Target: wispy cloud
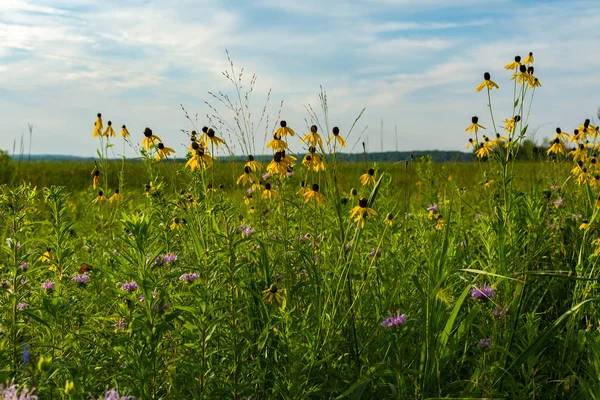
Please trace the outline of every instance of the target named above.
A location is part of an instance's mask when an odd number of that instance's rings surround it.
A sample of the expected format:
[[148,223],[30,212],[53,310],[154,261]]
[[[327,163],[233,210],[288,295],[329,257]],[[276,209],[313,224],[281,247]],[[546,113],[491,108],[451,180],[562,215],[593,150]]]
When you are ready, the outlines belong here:
[[496,0],[484,3],[473,0],[409,0],[329,1],[262,0],[257,2],[183,0],[179,2],[96,0],[5,0],[0,3],[0,130],[3,134],[0,147],[10,148],[25,130],[27,121],[35,124],[33,152],[68,153],[94,155],[96,142],[90,137],[94,116],[99,110],[118,125],[126,123],[136,135],[149,125],[182,154],[187,140],[179,131],[190,127],[179,107],[180,102],[206,122],[208,91],[231,93],[231,87],[221,73],[229,66],[224,50],[229,49],[237,66],[257,73],[253,113],[260,114],[267,91],[273,89],[270,124],[278,113],[280,101],[284,101],[282,115],[302,132],[307,117],[305,103],[317,108],[319,84],[328,91],[331,118],[338,126],[349,126],[363,106],[368,108],[359,125],[378,135],[382,117],[386,142],[395,143],[393,126],[398,124],[402,148],[462,149],[465,138],[461,133],[472,114],[486,118],[485,100],[473,91],[485,71],[490,71],[503,89],[495,94],[494,103],[500,114],[510,112],[510,74],[502,68],[516,54],[535,51],[536,73],[544,84],[537,96],[531,117],[532,127],[550,122],[570,126],[595,112],[600,82],[596,72],[600,66],[600,41],[594,32],[600,21],[600,5],[592,1],[556,2]]

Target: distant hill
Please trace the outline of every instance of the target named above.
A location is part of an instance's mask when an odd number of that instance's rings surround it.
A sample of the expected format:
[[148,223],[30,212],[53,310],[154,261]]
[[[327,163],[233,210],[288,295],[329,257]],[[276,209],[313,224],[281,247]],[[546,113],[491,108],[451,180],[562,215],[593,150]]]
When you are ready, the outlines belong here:
[[[473,161],[473,154],[457,151],[445,151],[433,150],[431,151],[384,152],[374,153],[368,153],[367,158],[369,162],[394,162],[410,160],[412,156],[415,160],[422,156],[429,155],[434,162],[466,162]],[[40,154],[31,154],[31,161],[53,161],[92,162],[98,158],[95,157],[84,157],[68,155]],[[342,161],[351,162],[360,162],[364,161],[364,157],[363,153],[353,154],[338,153],[338,159]],[[224,161],[245,161],[247,157],[241,156],[222,156],[217,159]],[[22,162],[27,162],[29,158],[28,154],[20,156],[11,156],[14,162],[20,158]],[[256,156],[256,159],[263,162],[271,159],[271,155]],[[304,156],[304,154],[294,155],[299,158]],[[135,159],[128,159],[128,161],[135,161]],[[177,159],[181,162],[185,159]]]

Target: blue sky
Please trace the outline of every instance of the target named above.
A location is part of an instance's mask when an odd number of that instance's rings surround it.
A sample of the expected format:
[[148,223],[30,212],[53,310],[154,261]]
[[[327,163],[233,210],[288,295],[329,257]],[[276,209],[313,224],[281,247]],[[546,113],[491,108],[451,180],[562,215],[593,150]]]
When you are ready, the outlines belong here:
[[[267,106],[269,125],[256,126],[255,151],[262,154],[265,132],[270,133],[279,114],[293,128],[303,134],[313,122],[307,108],[311,106],[323,120],[319,101],[320,85],[327,93],[330,126],[337,125],[345,135],[362,109],[367,108],[349,138],[349,147],[359,152],[361,141],[367,141],[369,152],[381,151],[382,120],[384,150],[396,149],[395,129],[397,125],[399,150],[463,150],[468,137],[463,131],[475,114],[485,126],[491,125],[485,94],[473,92],[487,70],[501,87],[492,97],[497,122],[511,115],[512,89],[510,74],[502,68],[516,56],[534,52],[536,73],[543,86],[536,93],[529,123],[538,141],[550,136],[557,125],[568,132],[585,119],[594,117],[600,104],[600,1],[357,0],[353,1],[289,0],[225,1],[1,0],[0,11],[0,148],[11,150],[25,133],[27,150],[27,122],[34,124],[32,153],[94,155],[99,144],[90,136],[97,111],[118,127],[125,123],[138,144],[147,125],[182,157],[188,140],[182,130],[194,129],[181,110],[181,104],[204,125],[213,124],[237,154],[241,151],[234,136],[208,116],[214,114],[205,102],[211,103],[230,124],[234,124],[231,113],[207,92],[235,95],[234,87],[221,73],[228,69],[227,48],[237,70],[244,68],[245,85],[255,72],[257,77],[249,108],[257,124],[269,90],[273,91]],[[298,140],[290,146],[295,152],[302,149]],[[122,144],[117,140],[115,153],[120,156]]]

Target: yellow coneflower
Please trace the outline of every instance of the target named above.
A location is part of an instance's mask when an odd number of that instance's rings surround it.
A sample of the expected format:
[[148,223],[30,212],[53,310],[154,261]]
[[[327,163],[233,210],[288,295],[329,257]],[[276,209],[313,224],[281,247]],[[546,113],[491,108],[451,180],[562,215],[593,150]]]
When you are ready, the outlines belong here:
[[265,184],[264,189],[262,194],[262,198],[265,199],[271,199],[271,197],[277,197],[278,195],[278,193],[274,190],[271,188],[271,184],[268,182],[266,183]]
[[206,193],[213,193],[217,192],[217,189],[210,183],[209,183],[206,188]]
[[569,139],[569,135],[565,132],[562,131],[560,127],[557,127],[555,132],[555,138],[558,137],[562,140],[567,140]]
[[157,150],[156,159],[158,162],[176,151],[173,148],[165,147],[163,143],[161,142],[157,144]]
[[388,213],[384,219],[383,223],[384,222],[387,225],[391,227],[393,226],[393,221],[394,215],[392,213]]
[[476,147],[476,142],[472,139],[474,138],[469,138],[468,143],[466,147],[466,149],[468,149],[473,146],[474,147]]
[[290,155],[286,155],[286,153],[284,149],[283,151],[276,152],[276,154],[280,154],[282,162],[286,167],[286,173],[289,168],[293,168],[295,160],[297,159],[295,157]]
[[157,142],[161,142],[162,141],[158,136],[154,135],[151,129],[147,127],[146,127],[143,133],[145,137],[142,142],[142,145],[144,149],[148,149],[149,148]]
[[484,87],[487,87],[489,91],[490,90],[494,88],[499,89],[499,87],[495,82],[491,80],[491,76],[489,72],[485,72],[484,75],[484,81],[474,90],[477,92],[481,91]]
[[596,127],[590,124],[590,120],[588,119],[586,119],[583,124],[580,125],[577,129],[581,132],[585,133],[586,134],[590,134],[590,135],[595,133],[597,129]]
[[101,190],[99,191],[98,192],[97,196],[93,201],[92,199],[92,204],[100,203],[108,200],[104,195],[103,191]]
[[109,137],[116,137],[116,134],[112,126],[112,122],[110,121],[108,121],[107,127],[104,133],[104,136]]
[[477,134],[480,127],[482,129],[487,129],[483,126],[478,124],[478,118],[477,116],[473,116],[471,125],[468,126],[465,130],[465,132],[469,131],[469,134],[473,134],[473,133]]
[[39,261],[43,263],[51,263],[53,257],[52,252],[50,247],[47,247],[45,252],[38,258],[38,262]]
[[524,64],[519,67],[519,72],[515,72],[510,80],[514,80],[516,79],[518,84],[523,84],[530,83],[531,81],[531,75],[527,72],[527,68]]
[[360,180],[362,185],[365,186],[369,184],[373,185],[374,186],[376,182],[374,176],[374,172],[375,172],[373,168],[369,168],[365,174],[361,175]]
[[109,198],[109,202],[112,203],[114,202],[123,200],[123,196],[120,194],[120,190],[117,188],[116,190],[115,188],[114,194]]
[[245,166],[244,168],[244,172],[237,180],[236,184],[241,184],[246,185],[256,183],[257,179],[252,170],[249,166]]
[[286,174],[288,166],[287,163],[283,161],[282,153],[278,152],[274,154],[273,159],[269,164],[266,169],[268,173],[272,175],[279,174],[280,176],[284,176]]
[[204,169],[208,168],[212,166],[214,157],[200,147],[194,151],[192,157],[187,161],[185,166],[190,168],[192,172],[197,169]]
[[584,219],[579,227],[580,230],[588,230],[590,226],[590,225],[589,221]]
[[490,141],[491,142],[493,147],[499,147],[507,142],[508,140],[506,137],[502,136],[498,133],[496,134],[496,138]]
[[515,55],[514,61],[506,65],[505,68],[507,70],[513,70],[519,68],[521,64],[521,58],[518,54],[516,57]]
[[495,182],[494,180],[486,180],[483,185],[484,189],[487,189],[491,187]]
[[245,165],[245,166],[249,167],[253,172],[257,172],[261,171],[262,168],[260,163],[257,161],[255,161],[254,157],[251,155],[248,156],[248,160]]
[[534,62],[533,52],[529,52],[528,56],[527,56],[523,62],[525,63],[523,64],[533,64]]
[[95,189],[99,186],[100,182],[100,177],[101,173],[97,166],[96,165],[93,171],[92,170],[93,178],[93,188]]
[[267,148],[271,148],[275,151],[281,151],[286,150],[288,146],[286,142],[282,140],[279,139],[277,135],[274,135],[274,137],[266,146]]
[[504,130],[508,132],[510,136],[513,132],[514,132],[516,123],[518,123],[521,119],[520,115],[515,115],[513,119],[506,119],[502,121],[505,123]]
[[328,146],[332,139],[334,139],[338,142],[341,147],[345,147],[346,145],[346,143],[344,139],[340,136],[340,132],[338,127],[334,127],[332,131],[332,136],[329,137],[327,144],[328,144]]
[[324,199],[324,195],[319,192],[319,185],[315,183],[315,184],[312,185],[312,189],[305,192],[303,195],[306,204],[309,200],[313,200],[317,203],[319,204],[323,203]]
[[531,88],[532,89],[536,87],[540,87],[542,86],[541,83],[537,77],[532,77],[531,81],[530,79],[529,88]]
[[177,216],[173,218],[172,223],[171,225],[170,223],[170,230],[172,230],[181,229],[182,227],[181,221]]
[[[588,152],[585,144],[581,143],[580,143],[575,149],[568,153],[568,156],[572,156],[574,162],[580,161],[585,162],[588,156]],[[587,144],[590,145],[592,144]]]
[[254,202],[253,194],[251,193],[246,193],[248,194],[244,195],[244,203],[247,205],[249,205]]
[[122,128],[120,132],[120,136],[124,138],[129,137],[130,135],[130,134],[126,126],[127,125],[122,125]]
[[280,121],[280,128],[277,129],[274,133],[275,136],[279,139],[280,139],[288,135],[293,136],[295,135],[295,133],[291,128],[287,127],[287,124],[285,120],[281,120],[283,121]]
[[583,135],[582,135],[578,129],[575,129],[573,134],[570,137],[570,141],[573,142],[578,142],[584,139]]
[[565,147],[559,137],[556,137],[552,140],[550,140],[550,143],[552,143],[551,147],[547,150],[547,155],[554,154],[560,154],[558,153],[565,155]]
[[284,300],[282,294],[284,294],[284,290],[280,289],[275,285],[277,284],[271,284],[267,289],[263,291],[264,297],[264,298],[268,303],[272,303],[273,300],[276,300],[279,305],[283,305],[282,304]]
[[255,206],[251,206],[249,209],[249,213],[254,214],[256,211],[254,207]]
[[308,134],[306,134],[302,141],[309,144],[310,146],[317,147],[318,144],[322,149],[323,145],[323,144],[321,136],[317,133],[317,129],[318,130],[316,125],[312,125]]
[[209,143],[213,145],[217,148],[219,147],[219,144],[225,144],[224,140],[216,136],[215,131],[211,128],[203,127],[203,133],[201,137],[200,136],[200,141],[203,143],[205,148],[208,148]]
[[350,210],[350,218],[354,218],[353,222],[359,223],[360,227],[363,228],[365,224],[365,219],[368,217],[376,216],[378,212],[368,207],[368,200],[365,198],[361,198],[356,206]]
[[440,230],[442,230],[445,225],[445,222],[443,216],[440,214],[439,213],[436,217],[436,222],[435,229],[439,231]]
[[304,180],[301,182],[301,186],[300,188],[296,193],[296,194],[303,195],[309,190],[306,185],[305,181]]
[[323,158],[320,154],[316,153],[316,149],[314,146],[310,146],[309,151],[303,159],[302,164],[308,168],[313,170],[314,172],[325,171],[326,167],[325,162]]
[[96,138],[103,135],[103,125],[101,113],[97,113],[97,118],[94,125],[94,129],[92,135],[95,139]]
[[590,183],[594,180],[589,172],[589,170],[585,167],[581,169],[581,173],[579,174],[577,178],[577,182],[579,185],[587,183]]

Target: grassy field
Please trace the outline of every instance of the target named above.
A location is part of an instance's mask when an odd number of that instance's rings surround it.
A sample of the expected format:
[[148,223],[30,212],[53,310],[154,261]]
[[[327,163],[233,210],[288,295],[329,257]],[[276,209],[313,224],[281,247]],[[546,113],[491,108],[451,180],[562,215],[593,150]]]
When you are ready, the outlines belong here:
[[[269,163],[226,164],[207,156],[215,138],[198,138],[187,165],[172,162],[151,132],[131,140],[142,141],[141,162],[98,160],[97,167],[84,163],[26,163],[5,165],[5,185],[0,186],[1,245],[0,260],[0,382],[14,382],[20,391],[33,387],[42,399],[81,399],[127,395],[140,399],[288,398],[415,399],[461,398],[560,399],[600,399],[599,271],[600,231],[598,224],[600,177],[595,148],[583,144],[597,137],[589,122],[568,139],[558,133],[546,161],[514,162],[527,130],[523,107],[535,86],[532,74],[515,88],[515,110],[496,140],[475,139],[477,158],[473,163],[435,164],[425,159],[391,164],[348,164],[336,160],[337,145],[320,146],[315,127],[304,141],[315,148],[310,159],[295,160],[278,150]],[[294,139],[279,130],[281,146]],[[572,142],[580,148],[567,156],[564,149]],[[99,155],[106,147],[99,129]],[[481,86],[489,92],[489,75]]]

